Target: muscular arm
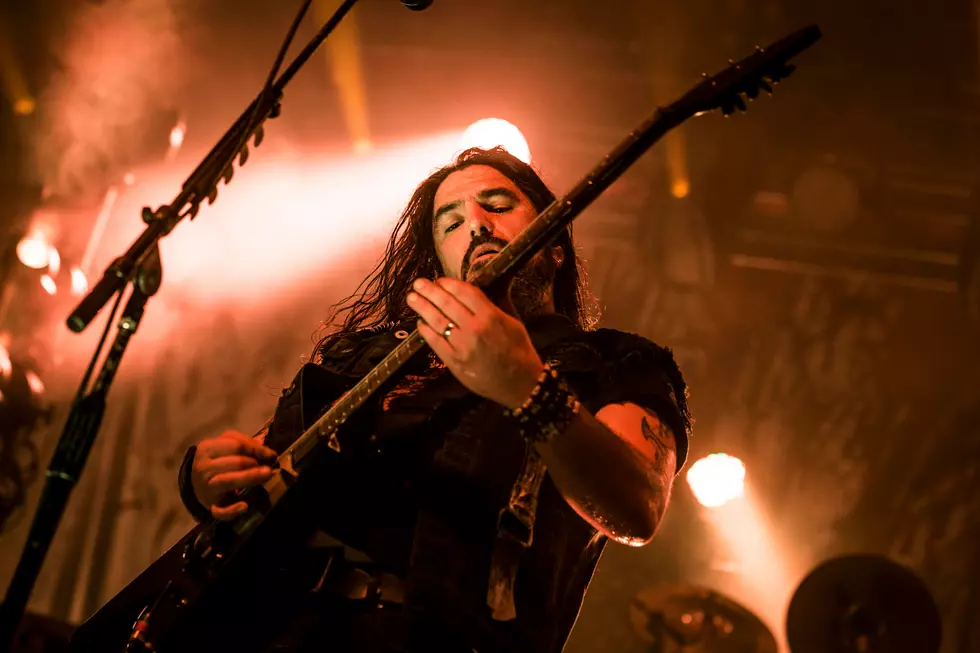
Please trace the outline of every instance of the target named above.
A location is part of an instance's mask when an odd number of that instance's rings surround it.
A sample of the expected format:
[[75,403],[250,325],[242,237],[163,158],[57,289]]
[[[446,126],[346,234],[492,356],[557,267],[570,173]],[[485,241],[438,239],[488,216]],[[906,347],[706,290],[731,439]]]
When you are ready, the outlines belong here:
[[671,430],[651,412],[634,403],[605,405],[594,417],[582,408],[579,415],[564,432],[550,443],[536,445],[555,484],[573,509],[600,532],[619,542],[633,546],[643,546],[652,539],[666,510],[676,467],[676,442]]

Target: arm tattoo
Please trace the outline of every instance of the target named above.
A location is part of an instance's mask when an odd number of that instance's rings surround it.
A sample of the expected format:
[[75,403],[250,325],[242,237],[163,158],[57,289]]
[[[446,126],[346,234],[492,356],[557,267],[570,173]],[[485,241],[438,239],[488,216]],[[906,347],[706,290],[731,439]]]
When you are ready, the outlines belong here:
[[672,485],[672,477],[667,468],[670,450],[667,443],[670,433],[667,426],[657,420],[654,428],[647,419],[643,417],[641,421],[641,427],[644,438],[648,440],[654,445],[656,452],[654,459],[647,466],[647,474],[652,486],[658,490],[654,505],[650,507],[656,512],[658,522],[665,512]]
[[645,416],[641,420],[642,431],[644,438],[653,443],[657,451],[658,464],[663,466],[668,456],[669,449],[666,441],[669,434],[665,425],[658,420],[656,430],[654,430]]

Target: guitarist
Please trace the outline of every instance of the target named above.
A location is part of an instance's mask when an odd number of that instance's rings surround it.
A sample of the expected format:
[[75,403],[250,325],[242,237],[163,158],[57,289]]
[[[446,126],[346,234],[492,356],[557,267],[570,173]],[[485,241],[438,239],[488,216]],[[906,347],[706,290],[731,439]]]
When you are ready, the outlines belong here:
[[[471,149],[421,183],[400,218],[377,268],[355,293],[335,307],[334,317],[343,316],[339,330],[318,343],[315,361],[334,374],[353,379],[365,375],[416,325],[431,350],[416,357],[361,410],[362,430],[378,462],[371,477],[342,493],[324,493],[320,533],[297,559],[283,565],[283,586],[251,621],[250,634],[230,650],[355,652],[444,651],[491,653],[557,653],[563,648],[606,540],[642,547],[653,538],[666,510],[674,477],[686,459],[691,424],[685,384],[670,352],[637,335],[593,327],[593,304],[568,229],[516,276],[507,295],[493,300],[467,281],[556,198],[531,167],[499,148],[491,150]],[[181,497],[198,520],[232,518],[246,508],[232,493],[268,480],[274,472],[270,463],[298,434],[280,427],[288,389],[270,426],[254,438],[233,431],[204,441],[188,452],[181,473]]]

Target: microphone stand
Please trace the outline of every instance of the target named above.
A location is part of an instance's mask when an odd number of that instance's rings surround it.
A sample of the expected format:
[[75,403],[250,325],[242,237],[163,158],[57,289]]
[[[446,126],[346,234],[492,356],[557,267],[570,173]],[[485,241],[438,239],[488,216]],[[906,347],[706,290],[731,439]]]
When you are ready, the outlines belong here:
[[[46,473],[44,488],[26,545],[7,592],[5,601],[0,610],[0,651],[6,651],[12,640],[38,572],[41,568],[71,492],[85,463],[104,415],[107,394],[129,341],[139,326],[147,301],[159,288],[163,276],[158,250],[154,248],[153,252],[140,263],[135,276],[133,288],[117,326],[118,331],[90,391],[85,395],[83,384],[73,404],[62,435]],[[118,307],[118,301],[113,311],[113,318]]]
[[[306,0],[292,26],[264,88],[186,180],[180,192],[172,202],[157,209],[143,208],[142,217],[148,227],[123,255],[113,261],[100,280],[69,316],[66,324],[74,333],[83,331],[114,295],[118,294],[109,322],[81,384],[48,468],[40,502],[35,514],[24,549],[0,610],[0,653],[10,650],[18,627],[71,493],[81,474],[104,416],[107,395],[129,340],[137,329],[148,299],[158,291],[162,278],[158,244],[184,218],[194,219],[203,200],[215,202],[219,181],[229,183],[233,175],[235,158],[242,166],[248,158],[248,142],[252,137],[256,147],[262,142],[264,121],[279,116],[283,89],[352,8],[358,0],[345,0],[279,78],[275,78],[292,38],[312,0]],[[118,332],[90,392],[84,392],[100,354],[126,287],[131,281],[133,289],[118,325]]]

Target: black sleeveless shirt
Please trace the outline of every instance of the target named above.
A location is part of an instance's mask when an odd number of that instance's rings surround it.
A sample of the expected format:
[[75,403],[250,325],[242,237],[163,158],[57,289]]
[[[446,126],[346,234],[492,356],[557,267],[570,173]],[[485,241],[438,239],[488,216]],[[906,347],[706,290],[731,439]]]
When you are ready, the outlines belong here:
[[[359,427],[376,454],[371,465],[352,474],[341,497],[336,491],[324,498],[323,530],[410,581],[408,609],[482,653],[549,653],[561,651],[576,619],[588,585],[606,541],[568,505],[549,478],[541,488],[532,544],[522,555],[515,585],[516,619],[504,622],[492,620],[486,601],[491,554],[496,535],[497,518],[522,467],[526,444],[504,417],[501,406],[469,393],[427,349],[412,361],[364,409]],[[608,329],[583,332],[561,315],[544,315],[526,325],[541,358],[554,362],[585,408],[594,413],[607,404],[631,402],[651,410],[673,430],[677,445],[678,470],[686,459],[691,425],[684,382],[670,351],[636,335]],[[318,351],[317,362],[332,372],[355,379],[363,376],[398,344],[412,324],[332,336]],[[273,425],[265,444],[280,451],[289,444]]]

